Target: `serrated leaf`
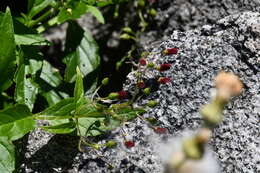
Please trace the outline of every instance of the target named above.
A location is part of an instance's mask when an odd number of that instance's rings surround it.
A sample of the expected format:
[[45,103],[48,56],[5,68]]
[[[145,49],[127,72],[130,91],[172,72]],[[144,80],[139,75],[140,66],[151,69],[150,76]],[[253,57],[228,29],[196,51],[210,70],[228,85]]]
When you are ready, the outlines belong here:
[[36,34],[25,34],[21,35],[19,34],[15,34],[15,41],[17,45],[39,45],[41,46],[46,45],[50,45],[50,42],[45,39],[45,38],[40,35]]
[[87,12],[89,12],[94,16],[95,16],[98,21],[103,24],[105,23],[105,22],[104,18],[102,14],[99,10],[99,9],[93,6],[87,5]]
[[0,172],[3,173],[12,173],[15,169],[15,148],[13,144],[9,141],[7,137],[0,137],[0,154],[1,152],[0,159]]
[[5,136],[9,138],[11,140],[16,140],[22,137],[27,133],[35,128],[35,122],[30,111],[27,107],[27,106],[19,104],[1,111],[0,112],[0,136]]
[[42,126],[41,128],[46,131],[51,133],[60,134],[67,134],[73,132],[76,128],[75,122],[71,121],[67,123],[57,124],[59,125],[47,126]]
[[100,58],[98,52],[98,48],[97,44],[91,35],[88,31],[84,31],[76,22],[70,22],[69,25],[67,32],[66,41],[66,46],[65,51],[67,52],[67,56],[65,57],[63,61],[66,65],[65,77],[65,81],[70,82],[70,83],[75,81],[76,77],[76,67],[78,66],[80,70],[84,77],[92,72],[97,69],[100,64]]
[[1,92],[6,89],[12,84],[12,80],[14,72],[15,62],[16,58],[15,57],[15,46],[14,31],[12,18],[9,7],[7,8],[4,16],[1,21],[0,26],[0,45],[1,43],[0,50],[0,72],[1,76],[0,81],[0,92]]

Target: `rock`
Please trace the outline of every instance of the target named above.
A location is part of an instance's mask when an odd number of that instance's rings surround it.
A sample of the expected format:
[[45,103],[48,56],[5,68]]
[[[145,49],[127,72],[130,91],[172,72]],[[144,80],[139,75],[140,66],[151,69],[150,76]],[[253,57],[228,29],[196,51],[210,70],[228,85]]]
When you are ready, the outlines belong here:
[[[147,57],[147,61],[152,61],[157,64],[168,63],[172,63],[172,68],[168,71],[160,73],[156,71],[148,71],[143,78],[156,78],[160,76],[172,77],[172,83],[160,86],[159,90],[154,92],[149,96],[140,100],[138,104],[141,105],[152,99],[159,100],[159,105],[145,114],[144,117],[155,117],[160,121],[160,126],[168,129],[169,134],[161,135],[157,135],[141,119],[137,119],[122,127],[123,131],[129,135],[136,143],[135,147],[128,149],[123,146],[123,139],[119,134],[120,129],[113,131],[114,139],[121,144],[117,148],[100,152],[106,158],[108,163],[113,163],[115,167],[111,172],[149,172],[158,173],[163,171],[163,164],[161,158],[156,154],[159,149],[159,141],[165,141],[169,140],[174,136],[178,136],[185,130],[192,130],[196,129],[202,125],[201,117],[198,112],[199,107],[208,102],[210,97],[210,92],[213,87],[213,79],[220,70],[230,71],[238,75],[244,83],[245,88],[240,96],[234,98],[228,105],[225,110],[225,117],[223,122],[214,131],[210,146],[213,148],[215,157],[219,159],[222,173],[254,173],[260,171],[259,164],[260,144],[259,123],[260,117],[259,105],[260,93],[259,50],[247,48],[247,42],[258,42],[260,38],[257,33],[253,28],[260,22],[260,13],[246,12],[229,16],[217,22],[217,24],[212,26],[206,26],[201,29],[184,32],[174,31],[170,39],[152,48],[152,55]],[[80,172],[109,172],[107,167],[98,168],[97,164],[87,164]],[[176,55],[163,56],[161,53],[165,48],[171,48],[178,47],[180,52]],[[135,83],[134,75],[131,73],[125,86],[129,91]],[[83,156],[89,159],[93,157],[86,153]]]
[[[143,78],[154,78],[165,76],[172,78],[172,82],[161,86],[158,90],[138,102],[139,105],[145,104],[148,100],[158,100],[159,104],[154,108],[149,110],[143,117],[155,117],[159,122],[161,127],[167,128],[168,134],[157,135],[142,119],[137,119],[114,130],[105,138],[99,141],[99,144],[111,139],[116,140],[119,144],[115,149],[103,149],[97,153],[87,148],[87,153],[76,153],[76,139],[67,139],[59,140],[57,135],[53,137],[40,131],[30,134],[28,143],[33,146],[35,138],[33,135],[44,140],[35,152],[32,146],[27,146],[26,158],[21,172],[47,172],[94,173],[109,172],[140,173],[147,172],[158,173],[164,170],[162,159],[157,155],[161,141],[168,141],[174,136],[181,135],[184,130],[192,130],[201,126],[202,122],[198,110],[200,106],[208,102],[210,97],[210,92],[213,87],[213,79],[220,70],[230,71],[238,75],[244,83],[245,88],[240,96],[234,98],[226,107],[224,121],[215,129],[210,146],[214,149],[214,154],[220,161],[222,173],[253,173],[260,172],[259,162],[260,148],[260,135],[259,131],[260,109],[260,62],[259,43],[260,37],[259,33],[260,13],[254,12],[243,12],[220,19],[214,26],[206,25],[200,29],[183,32],[176,31],[164,42],[158,43],[158,41],[149,48],[152,53],[147,59],[157,64],[172,63],[172,68],[165,72],[160,73],[154,70],[148,71]],[[164,56],[160,53],[166,48],[179,47],[179,54]],[[127,133],[127,138],[135,142],[135,146],[129,149],[124,146],[123,133]],[[125,88],[131,91],[135,80],[132,72],[128,77]],[[46,138],[51,138],[46,146]]]

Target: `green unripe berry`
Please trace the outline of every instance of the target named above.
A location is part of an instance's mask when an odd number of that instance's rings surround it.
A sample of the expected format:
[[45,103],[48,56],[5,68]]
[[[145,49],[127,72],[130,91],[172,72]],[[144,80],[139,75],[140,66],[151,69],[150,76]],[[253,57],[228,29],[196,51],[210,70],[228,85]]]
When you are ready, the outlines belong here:
[[124,26],[123,31],[129,33],[133,33],[132,29],[129,27],[125,27]]
[[104,78],[102,81],[102,85],[105,85],[103,86],[108,85],[109,81],[109,78]]
[[119,94],[115,92],[113,92],[108,95],[108,99],[109,99],[113,100],[118,98]]
[[131,39],[131,36],[129,34],[125,33],[121,35],[120,38],[123,39],[127,40]]
[[150,88],[146,88],[143,90],[144,94],[148,95],[149,94],[150,94],[151,89]]
[[150,64],[149,62],[147,66],[150,68],[153,68],[155,66],[154,63],[150,62]]
[[148,102],[147,105],[148,106],[152,108],[156,106],[158,103],[157,101],[153,100],[152,100]]
[[96,144],[92,144],[91,147],[97,150],[100,150],[101,146],[102,145]]
[[145,6],[145,1],[143,0],[139,0],[138,2],[138,6],[143,7]]
[[111,148],[116,147],[117,146],[117,142],[116,142],[112,140],[111,140],[105,143],[105,145],[106,147]]
[[153,7],[149,12],[150,15],[154,17],[157,15],[157,12]]
[[122,63],[120,61],[116,63],[116,70],[120,70],[119,69],[122,65]]

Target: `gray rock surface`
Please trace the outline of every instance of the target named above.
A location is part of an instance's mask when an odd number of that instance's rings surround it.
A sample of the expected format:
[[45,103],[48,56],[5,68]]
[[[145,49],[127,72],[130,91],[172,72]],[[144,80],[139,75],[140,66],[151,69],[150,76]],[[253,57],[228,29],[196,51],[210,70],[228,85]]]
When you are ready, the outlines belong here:
[[[220,20],[214,26],[206,25],[200,29],[183,32],[174,31],[168,40],[154,45],[149,50],[153,53],[147,59],[157,64],[166,63],[172,63],[172,68],[168,71],[161,73],[154,70],[148,71],[143,77],[147,79],[163,76],[171,77],[173,82],[160,86],[159,90],[140,100],[138,104],[142,105],[151,99],[159,100],[159,105],[153,109],[149,110],[144,116],[157,118],[161,127],[166,127],[169,133],[162,135],[155,134],[144,121],[138,118],[131,122],[113,131],[105,138],[100,140],[99,144],[111,139],[118,141],[119,145],[114,149],[103,149],[97,153],[87,148],[85,153],[77,153],[76,148],[76,139],[50,135],[39,130],[29,135],[28,145],[26,149],[25,157],[21,172],[39,172],[43,173],[52,172],[88,173],[115,172],[129,173],[136,172],[141,173],[145,172],[158,173],[163,171],[163,163],[157,153],[160,147],[158,141],[168,141],[174,136],[180,135],[183,131],[195,129],[201,126],[202,122],[198,110],[201,106],[209,101],[211,88],[213,88],[213,79],[220,70],[230,71],[238,75],[244,83],[245,87],[241,95],[232,99],[225,109],[225,120],[215,129],[210,145],[214,151],[214,157],[220,160],[221,168],[220,173],[255,173],[260,172],[260,130],[259,126],[260,116],[260,13],[246,12],[229,16]],[[176,55],[163,56],[160,51],[172,47],[178,47],[180,52]],[[124,138],[122,134],[126,134],[126,138],[135,140],[135,147],[128,149],[123,144]],[[125,88],[131,90],[135,80],[133,74],[129,74]],[[115,167],[110,169],[109,163]]]

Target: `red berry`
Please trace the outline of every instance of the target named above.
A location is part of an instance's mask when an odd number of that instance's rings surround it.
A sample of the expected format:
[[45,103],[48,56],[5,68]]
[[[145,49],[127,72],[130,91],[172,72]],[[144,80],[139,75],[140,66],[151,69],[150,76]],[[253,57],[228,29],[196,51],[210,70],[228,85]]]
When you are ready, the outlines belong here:
[[173,54],[177,54],[178,52],[178,48],[169,48],[164,50],[164,54],[168,55]]
[[141,89],[145,88],[145,83],[141,81],[142,82],[138,82],[137,84],[138,88],[142,88]]
[[125,99],[127,97],[128,93],[126,91],[122,90],[123,91],[119,91],[118,94],[118,99]]
[[139,63],[140,65],[144,66],[148,63],[147,62],[145,58],[141,58],[139,61]]
[[163,77],[159,78],[158,82],[161,84],[165,84],[171,82],[171,78],[166,77]]
[[161,71],[165,71],[170,69],[171,65],[172,64],[166,64],[168,63],[164,64],[161,64],[159,70]]
[[124,144],[127,148],[131,148],[135,146],[135,143],[132,141],[125,141]]
[[161,134],[165,134],[167,131],[167,129],[165,128],[159,127],[155,127],[154,130],[155,133]]

